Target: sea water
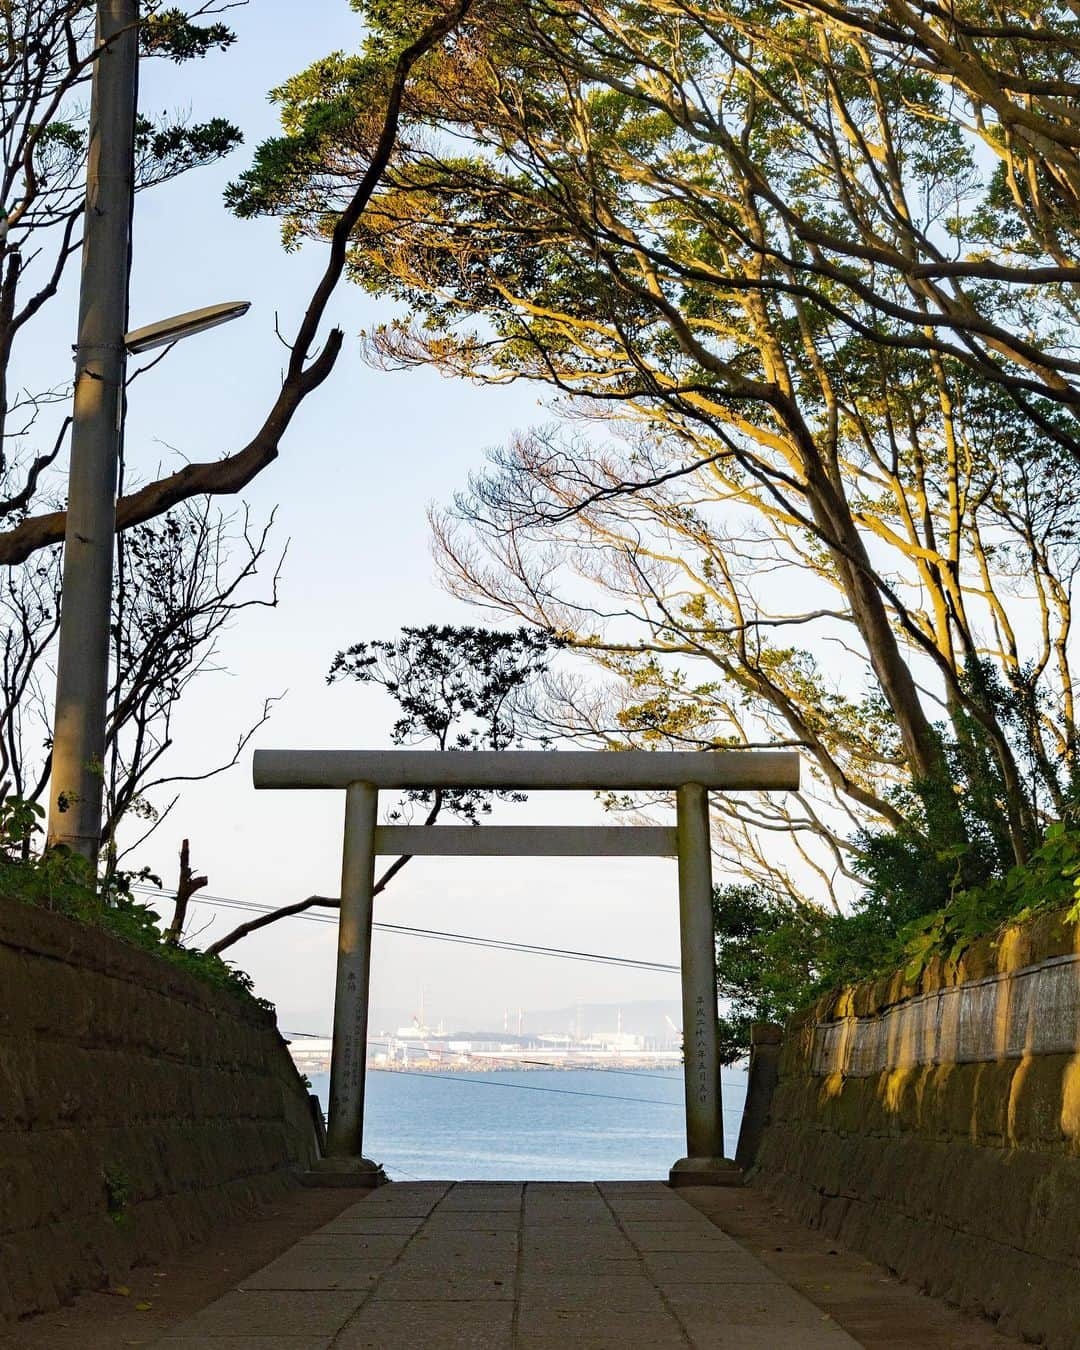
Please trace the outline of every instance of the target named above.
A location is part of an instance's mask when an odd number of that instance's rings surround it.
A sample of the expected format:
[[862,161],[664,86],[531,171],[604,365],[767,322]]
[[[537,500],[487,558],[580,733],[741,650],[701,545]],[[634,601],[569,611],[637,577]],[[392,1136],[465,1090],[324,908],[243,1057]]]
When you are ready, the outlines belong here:
[[[367,1077],[364,1150],[396,1179],[610,1180],[665,1178],[672,1163],[686,1153],[682,1070],[610,1070],[519,1070],[441,1073],[370,1070]],[[734,1156],[746,1085],[745,1070],[724,1069],[722,1081],[727,1156]],[[313,1087],[326,1110],[329,1078],[322,1074],[312,1076]]]

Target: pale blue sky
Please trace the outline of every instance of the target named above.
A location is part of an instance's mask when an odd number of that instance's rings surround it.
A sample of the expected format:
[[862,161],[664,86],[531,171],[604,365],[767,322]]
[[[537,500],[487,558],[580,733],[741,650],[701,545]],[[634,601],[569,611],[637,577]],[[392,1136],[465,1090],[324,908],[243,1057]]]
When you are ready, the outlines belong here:
[[[533,390],[481,390],[426,374],[386,375],[368,370],[357,357],[355,333],[391,311],[357,293],[342,292],[333,315],[350,337],[331,383],[309,401],[286,439],[281,457],[245,494],[257,517],[278,506],[277,538],[291,541],[278,610],[249,612],[221,648],[225,673],[206,677],[181,710],[182,766],[196,771],[219,754],[268,693],[290,692],[257,742],[267,746],[384,745],[391,705],[366,692],[324,685],[325,670],[337,649],[363,637],[392,636],[402,623],[484,620],[442,593],[432,573],[425,514],[429,502],[446,502],[491,445],[546,415]],[[224,164],[142,197],[137,211],[132,325],[221,299],[253,300],[247,319],[184,344],[132,389],[128,442],[131,471],[147,478],[172,447],[189,458],[212,457],[241,445],[253,432],[276,387],[282,352],[274,335],[275,310],[288,334],[322,258],[317,249],[284,255],[274,222],[237,222],[221,208],[221,190],[247,163],[256,141],[277,128],[266,90],[316,56],[354,42],[359,28],[345,0],[256,0],[226,16],[241,36],[233,51],[187,67],[152,66],[143,73],[143,109],[190,107],[196,116],[227,115],[244,129],[248,144]],[[677,962],[675,865],[657,861],[420,860],[410,865],[379,904],[377,917],[388,921]],[[278,903],[337,888],[342,801],[337,794],[257,794],[251,789],[249,753],[242,767],[212,783],[191,788],[142,856],[172,880],[180,837],[191,836],[194,860],[216,894]],[[378,1005],[410,1006],[424,984],[429,1014],[456,1023],[501,1017],[503,1007],[678,997],[677,978],[445,946],[394,936],[378,937],[374,999]],[[236,947],[235,960],[254,975],[259,992],[277,1002],[285,1026],[318,1032],[329,1026],[333,964],[333,929],[289,921]],[[514,818],[549,822],[599,818],[591,799],[537,797]],[[208,936],[237,920],[230,914],[217,918]]]

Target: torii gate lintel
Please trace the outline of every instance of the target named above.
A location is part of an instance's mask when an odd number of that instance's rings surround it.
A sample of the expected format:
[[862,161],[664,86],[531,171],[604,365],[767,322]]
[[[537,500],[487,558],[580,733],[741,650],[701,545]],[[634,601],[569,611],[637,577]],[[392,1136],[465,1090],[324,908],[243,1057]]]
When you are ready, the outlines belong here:
[[[786,790],[799,786],[799,758],[795,752],[527,752],[301,751],[265,750],[254,753],[253,775],[256,788],[345,789],[346,801],[327,1151],[321,1167],[331,1176],[373,1186],[385,1179],[380,1166],[362,1155],[375,856],[385,853],[560,856],[677,856],[678,863],[687,1155],[671,1168],[671,1184],[731,1184],[741,1176],[724,1154],[716,1000],[715,946],[712,922],[712,880],[708,790]],[[379,789],[436,788],[675,790],[677,827],[378,827]]]

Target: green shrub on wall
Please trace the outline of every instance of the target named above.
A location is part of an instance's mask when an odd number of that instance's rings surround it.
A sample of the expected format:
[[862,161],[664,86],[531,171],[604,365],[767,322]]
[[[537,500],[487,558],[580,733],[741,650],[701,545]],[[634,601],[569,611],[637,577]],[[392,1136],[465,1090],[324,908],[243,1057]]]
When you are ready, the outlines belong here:
[[1044,841],[1026,864],[1011,868],[1004,877],[992,879],[980,886],[957,890],[945,907],[908,926],[903,933],[905,970],[909,978],[916,978],[929,960],[937,955],[956,962],[973,942],[1005,924],[1024,920],[1038,913],[1071,905],[1067,917],[1070,922],[1080,917],[1080,828],[1058,821],[1048,828]]
[[[1048,827],[1044,840],[1026,863],[976,885],[962,885],[963,861],[956,850],[943,850],[921,867],[913,846],[890,835],[867,865],[867,888],[849,913],[829,912],[753,886],[726,886],[713,891],[719,994],[729,1007],[721,1022],[721,1044],[725,1063],[747,1053],[752,1021],[780,1022],[831,989],[901,970],[915,981],[930,960],[939,957],[954,964],[977,939],[1041,912],[1072,906],[1066,919],[1080,921],[1080,825],[1060,821]],[[951,869],[953,880],[943,903],[933,880]]]
[[145,869],[137,872],[118,870],[101,879],[85,859],[63,846],[35,853],[34,845],[41,832],[42,809],[35,803],[11,797],[0,799],[0,896],[53,911],[91,926],[98,927],[177,966],[218,987],[226,988],[272,1011],[273,1004],[254,996],[251,978],[219,957],[166,942],[157,911],[134,895],[133,882],[148,880],[161,883]]

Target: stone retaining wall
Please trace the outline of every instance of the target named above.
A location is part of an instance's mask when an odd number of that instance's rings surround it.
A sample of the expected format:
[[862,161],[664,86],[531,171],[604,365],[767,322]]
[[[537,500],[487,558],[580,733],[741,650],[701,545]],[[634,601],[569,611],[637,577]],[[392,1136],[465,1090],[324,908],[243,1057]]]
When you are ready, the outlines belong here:
[[307,1095],[270,1013],[101,932],[22,904],[0,900],[0,1320],[53,1307],[76,1290],[118,1281],[137,1262],[156,1260],[202,1235],[211,1224],[241,1212],[290,1185],[314,1154],[314,1130]]
[[754,1183],[767,1189],[783,1206],[934,1293],[998,1319],[1006,1330],[1060,1350],[1080,1350],[1080,925],[1049,914],[974,945],[955,970],[935,962],[913,986],[900,977],[856,986],[825,998],[790,1022]]

